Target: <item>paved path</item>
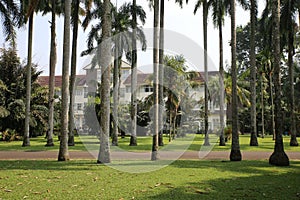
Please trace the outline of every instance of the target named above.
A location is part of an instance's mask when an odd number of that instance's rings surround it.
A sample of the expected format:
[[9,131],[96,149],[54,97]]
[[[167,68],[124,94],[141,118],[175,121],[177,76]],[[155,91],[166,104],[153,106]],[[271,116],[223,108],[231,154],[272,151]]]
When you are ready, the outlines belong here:
[[[230,151],[219,151],[203,152],[191,151],[187,151],[182,154],[173,152],[164,152],[160,154],[161,159],[173,159],[177,158],[182,159],[200,159],[213,160],[217,159],[222,160],[229,160]],[[53,159],[57,159],[58,153],[57,151],[39,151],[35,152],[29,151],[0,151],[0,160],[30,160]],[[121,159],[150,159],[151,155],[149,152],[145,153],[139,153],[117,152],[112,152],[111,155],[113,160],[116,159],[120,160]],[[261,160],[268,159],[273,152],[256,152],[242,151],[242,160]],[[97,155],[97,152],[92,152],[90,153],[86,151],[70,151],[70,159],[96,159]],[[300,152],[287,152],[287,154],[291,160],[300,160]]]

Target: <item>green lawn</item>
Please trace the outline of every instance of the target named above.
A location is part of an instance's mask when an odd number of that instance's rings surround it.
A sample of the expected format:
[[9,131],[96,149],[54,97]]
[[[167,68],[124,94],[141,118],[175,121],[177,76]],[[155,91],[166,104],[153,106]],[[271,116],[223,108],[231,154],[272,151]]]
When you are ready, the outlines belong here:
[[300,161],[291,161],[290,167],[277,167],[271,166],[265,161],[253,161],[231,162],[212,161],[180,160],[176,161],[170,165],[157,171],[146,173],[132,174],[119,171],[103,165],[97,165],[94,161],[84,160],[75,160],[67,162],[61,162],[45,160],[43,161],[2,161],[0,163],[0,199],[18,200],[21,199],[79,199],[126,200],[132,199],[151,200],[167,200],[218,199],[299,199],[300,197]]
[[[57,151],[59,147],[59,142],[56,137],[54,147],[45,147],[46,139],[43,137],[39,137],[35,138],[31,138],[31,147],[22,147],[22,141],[6,142],[0,142],[0,151],[8,151],[12,150],[17,151]],[[203,135],[194,135],[190,134],[187,138],[179,138],[172,142],[172,145],[168,145],[168,138],[164,137],[165,148],[176,149],[187,149],[193,151],[199,151],[202,146],[203,142]],[[240,135],[240,145],[242,151],[273,151],[274,145],[271,135],[264,138],[258,138],[259,146],[257,147],[253,147],[249,146],[250,135]],[[151,151],[152,137],[138,137],[138,146],[134,147],[128,145],[129,143],[130,137],[126,137],[122,139],[119,137],[119,148],[128,151]],[[75,137],[75,147],[69,147],[69,151],[85,151],[86,148],[95,150],[99,150],[99,142],[97,138],[92,136],[82,136],[78,137]],[[225,151],[230,150],[231,141],[227,142],[226,146],[221,147],[217,145],[219,140],[211,138],[211,148],[213,148],[213,151]],[[296,147],[290,147],[289,145],[290,137],[284,135],[284,145],[286,151],[300,151],[300,146]],[[298,138],[298,142],[300,142],[300,138]]]

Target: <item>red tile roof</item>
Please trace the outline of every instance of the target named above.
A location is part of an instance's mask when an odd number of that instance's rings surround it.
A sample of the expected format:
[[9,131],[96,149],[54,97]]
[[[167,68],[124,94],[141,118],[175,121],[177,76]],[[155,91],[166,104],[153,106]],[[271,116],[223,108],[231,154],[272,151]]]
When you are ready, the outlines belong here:
[[[48,86],[49,84],[49,76],[39,76],[37,82],[38,80],[38,83],[42,86]],[[77,80],[76,84],[79,86],[83,86],[86,82],[86,75],[78,75],[76,76]],[[55,87],[61,87],[62,85],[62,77],[60,74],[59,76],[55,76]]]
[[[152,74],[144,73],[137,73],[137,85],[141,85],[146,83],[149,79]],[[131,75],[129,75],[126,79],[123,84],[126,85],[131,85]]]

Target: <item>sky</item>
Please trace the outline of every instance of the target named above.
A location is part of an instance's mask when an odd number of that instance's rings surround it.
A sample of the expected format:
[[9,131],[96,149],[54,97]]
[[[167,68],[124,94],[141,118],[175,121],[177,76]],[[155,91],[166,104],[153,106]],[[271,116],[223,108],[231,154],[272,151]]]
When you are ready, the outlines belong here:
[[[195,1],[189,1],[188,5],[184,5],[182,9],[171,0],[169,1],[165,1],[165,29],[171,31],[176,35],[180,35],[186,39],[191,41],[203,49],[202,15],[202,8],[199,9],[195,16],[193,13]],[[34,22],[33,45],[33,62],[38,64],[39,70],[43,71],[43,75],[48,75],[49,73],[50,36],[50,27],[51,15],[42,16],[39,14],[35,16]],[[219,50],[218,29],[214,28],[211,17],[209,12],[208,31],[208,54],[213,68],[218,69],[219,57]],[[81,69],[89,63],[89,59],[86,57],[80,57],[81,52],[86,49],[86,43],[87,35],[90,29],[87,29],[85,33],[82,28],[79,29],[78,43],[77,74],[82,74],[86,73]],[[61,16],[57,21],[57,56],[58,60],[56,68],[56,75],[62,75],[62,56],[63,34],[63,19]],[[17,31],[17,44],[18,54],[22,61],[27,58],[27,25]],[[230,63],[231,57],[229,43],[231,34],[230,31],[230,19],[228,15],[225,19],[225,24],[223,28],[224,63]],[[147,14],[146,24],[144,26],[145,29],[153,27],[153,11],[149,9],[147,0],[139,0],[136,4],[143,6],[143,7]],[[250,12],[242,10],[237,3],[236,25],[244,25],[250,21]],[[152,49],[148,48],[146,53],[138,53],[138,66],[150,66],[152,59]],[[118,7],[127,0],[112,0],[112,4],[117,2]],[[264,7],[262,0],[259,0],[259,10],[261,11]],[[5,47],[3,36],[4,35],[0,34],[0,43]],[[173,52],[175,54],[186,54],[183,52]],[[142,68],[144,72],[147,67]],[[175,39],[174,43],[178,43]]]

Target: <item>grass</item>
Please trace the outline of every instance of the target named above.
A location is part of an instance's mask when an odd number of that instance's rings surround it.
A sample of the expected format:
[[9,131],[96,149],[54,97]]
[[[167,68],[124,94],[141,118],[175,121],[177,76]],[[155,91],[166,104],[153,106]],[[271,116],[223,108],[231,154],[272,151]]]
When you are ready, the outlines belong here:
[[173,199],[171,200],[216,199],[300,199],[300,190],[299,186],[300,182],[300,161],[292,161],[290,167],[277,167],[271,166],[265,161],[254,161],[232,162],[211,161],[179,160],[164,168],[153,172],[132,174],[116,170],[104,165],[96,165],[95,161],[83,160],[76,160],[68,162],[59,162],[50,160],[22,161],[6,161],[0,160],[0,199],[86,199],[121,200],[137,199],[148,200]]
[[[45,137],[38,137],[36,138],[31,138],[31,146],[27,147],[22,147],[22,141],[4,142],[0,142],[0,151],[57,151],[59,147],[59,141],[55,139],[55,147],[45,147],[46,141]],[[199,151],[202,146],[204,137],[201,135],[188,135],[187,138],[173,140],[172,145],[166,145],[169,143],[167,137],[164,138],[165,148],[169,148],[171,150],[178,149],[182,150],[187,148],[191,151]],[[240,135],[240,146],[242,151],[266,151],[271,152],[274,148],[274,142],[271,136],[267,136],[264,138],[258,138],[259,147],[253,147],[249,145],[250,135]],[[126,137],[122,139],[119,137],[119,148],[128,151],[138,152],[145,151],[151,151],[152,137],[138,137],[138,146],[133,147],[128,145],[131,137]],[[93,150],[99,150],[99,142],[97,138],[92,136],[81,136],[79,137],[75,137],[75,146],[69,148],[70,151],[86,151],[86,149]],[[226,146],[219,146],[217,138],[215,139],[211,138],[211,148],[213,148],[213,151],[226,151],[230,150],[231,141],[227,142]],[[284,143],[285,151],[300,151],[300,146],[296,147],[290,147],[289,145],[290,137],[284,135]],[[299,143],[300,142],[300,138],[298,138]]]

